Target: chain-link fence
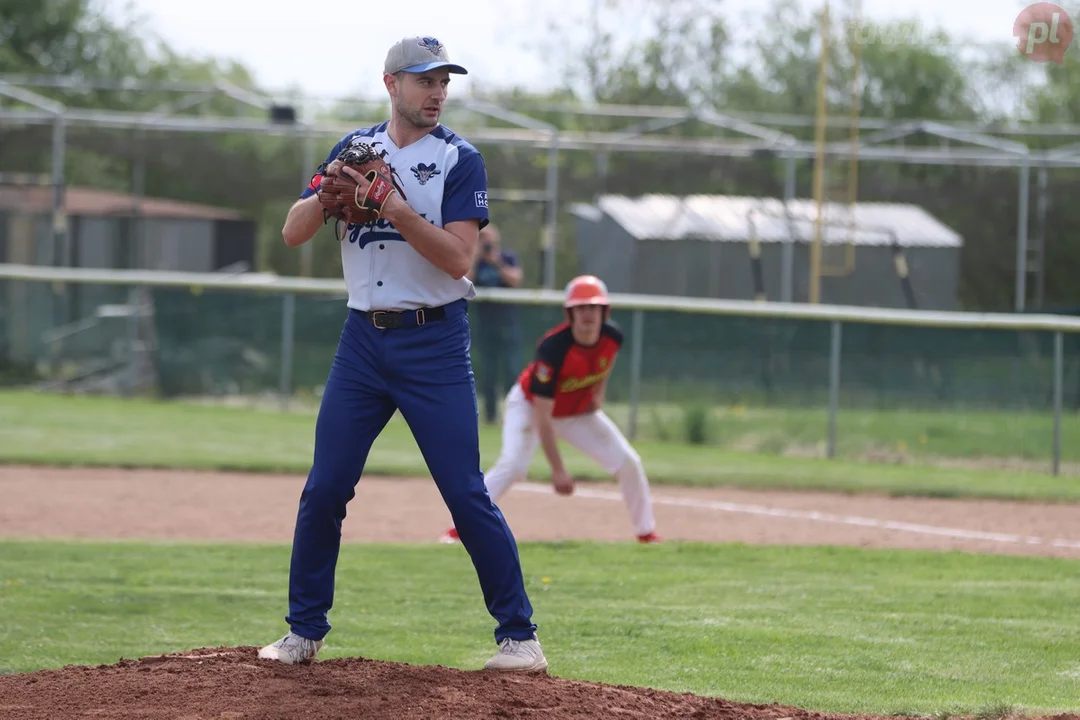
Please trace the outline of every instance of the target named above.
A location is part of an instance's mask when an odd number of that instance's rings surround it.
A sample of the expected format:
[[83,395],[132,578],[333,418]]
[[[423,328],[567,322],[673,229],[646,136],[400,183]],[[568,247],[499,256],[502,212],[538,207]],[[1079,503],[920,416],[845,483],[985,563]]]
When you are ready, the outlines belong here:
[[[626,344],[609,382],[608,400],[613,416],[634,438],[720,445],[746,451],[884,460],[921,456],[973,463],[1029,462],[1071,473],[1080,467],[1080,422],[1080,319],[1048,316],[983,316],[846,309],[839,322],[829,320],[829,308],[790,314],[783,306],[662,303],[650,296],[631,296],[616,303],[613,318],[626,332]],[[193,276],[189,284],[137,285],[122,281],[89,283],[18,279],[0,280],[0,373],[4,386],[149,395],[288,398],[291,403],[317,404],[347,310],[344,295],[333,281],[287,293],[278,281],[256,290],[238,278],[230,288],[206,284],[206,276]],[[479,343],[479,304],[498,302],[512,306],[519,323],[515,352],[528,361],[539,335],[564,319],[557,293],[504,291],[483,293],[472,305],[474,367],[480,388],[492,370]],[[499,400],[514,378],[499,379]]]
[[[806,295],[808,240],[801,235],[788,266],[758,237],[670,231],[674,224],[694,230],[695,214],[621,221],[619,241],[584,235],[603,195],[715,195],[806,200],[902,203],[922,208],[961,238],[949,283],[950,307],[1007,311],[1065,304],[1080,266],[1070,249],[1080,153],[1064,148],[1068,127],[1026,127],[1028,135],[937,123],[868,123],[854,143],[846,118],[832,118],[823,146],[813,142],[814,118],[727,116],[684,108],[614,106],[586,107],[526,99],[514,106],[455,99],[442,120],[482,150],[488,170],[492,219],[525,267],[525,288],[558,287],[596,261],[613,268],[646,244],[654,254],[623,274],[650,280],[619,291],[678,295],[692,274],[717,297],[762,293],[768,301]],[[738,450],[883,459],[933,455],[966,461],[1054,463],[1054,447],[1070,472],[1072,414],[1080,402],[1074,334],[1061,335],[1061,363],[1055,366],[1053,335],[1029,330],[966,327],[936,328],[874,322],[844,323],[838,348],[829,322],[759,314],[717,314],[619,307],[614,316],[628,331],[628,349],[614,370],[610,391],[611,414],[638,438],[716,443]],[[385,104],[333,113],[332,119],[286,117],[281,108],[200,111],[182,98],[153,112],[65,109],[16,101],[0,108],[0,263],[209,272],[261,271],[278,275],[341,279],[340,250],[329,225],[300,250],[284,247],[279,232],[288,208],[335,141],[349,130],[383,120]],[[11,279],[0,291],[3,384],[132,392],[144,387],[162,396],[287,394],[293,403],[317,400],[345,312],[341,294],[108,283],[61,283]],[[918,296],[930,281],[913,254],[900,260],[847,243],[849,228],[841,223],[824,226],[819,267],[826,301],[832,276],[857,275],[860,287],[913,285]],[[520,326],[512,341],[524,361],[540,333],[562,318],[557,306],[515,302]],[[491,375],[478,333],[474,355],[478,379]],[[675,248],[709,241],[708,261]],[[654,237],[638,237],[646,225],[662,228]],[[186,87],[192,98],[218,91]],[[820,189],[813,167],[824,156]],[[866,296],[843,301],[873,305]]]

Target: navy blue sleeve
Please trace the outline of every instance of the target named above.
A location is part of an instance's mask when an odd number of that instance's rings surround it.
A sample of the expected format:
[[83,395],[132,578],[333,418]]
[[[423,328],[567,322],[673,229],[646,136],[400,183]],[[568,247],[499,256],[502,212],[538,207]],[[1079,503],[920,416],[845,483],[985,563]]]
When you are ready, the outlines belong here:
[[505,265],[509,267],[519,267],[519,263],[517,255],[513,252],[509,250],[502,250],[502,260]]
[[449,172],[445,182],[442,207],[442,222],[443,226],[451,222],[478,219],[480,229],[489,224],[486,166],[479,152],[472,148],[461,148],[458,161]]
[[[314,194],[319,187],[323,176],[319,174],[318,169],[313,169],[314,174],[312,178],[299,196],[299,199],[304,199]],[[323,166],[332,162],[356,133],[349,133],[340,139],[335,145],[328,155]]]
[[620,326],[612,320],[609,319],[603,323],[601,330],[601,334],[610,338],[615,342],[616,346],[621,348],[624,340],[624,335]]
[[529,390],[533,395],[546,398],[554,398],[557,390],[557,384],[564,360],[569,349],[562,335],[555,335],[540,343],[537,348],[529,380]]

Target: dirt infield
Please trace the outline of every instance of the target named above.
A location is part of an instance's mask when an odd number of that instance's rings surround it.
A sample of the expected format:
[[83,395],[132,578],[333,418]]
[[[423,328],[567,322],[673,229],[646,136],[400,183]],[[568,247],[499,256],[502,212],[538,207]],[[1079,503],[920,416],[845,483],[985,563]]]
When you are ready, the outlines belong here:
[[[265,719],[298,717],[387,719],[392,718],[720,718],[726,720],[836,717],[773,705],[742,705],[718,699],[538,676],[493,676],[485,672],[402,665],[357,658],[325,660],[310,666],[288,667],[256,659],[254,647],[199,649],[186,654],[129,660],[103,667],[74,667],[0,677],[0,719],[75,718]],[[658,530],[669,540],[938,549],[1080,558],[1080,506],[1046,504],[654,487]],[[31,468],[0,466],[0,538],[94,538],[289,541],[303,477],[136,470]],[[500,504],[520,540],[588,539],[627,542],[633,535],[615,486],[587,483],[571,498],[558,497],[542,484],[516,486]],[[430,479],[363,478],[344,526],[344,542],[437,542],[450,518]]]
[[780,705],[747,705],[689,695],[555,678],[544,674],[527,676],[456,670],[438,666],[413,666],[354,658],[321,661],[311,666],[286,666],[256,659],[257,647],[210,648],[183,655],[152,657],[93,668],[68,668],[0,679],[0,717],[24,720],[50,720],[94,717],[157,720],[259,719],[272,720],[310,717],[322,720],[409,720],[542,718],[552,720],[623,718],[630,720],[660,720],[670,718],[733,720],[793,720],[861,717],[818,714]]

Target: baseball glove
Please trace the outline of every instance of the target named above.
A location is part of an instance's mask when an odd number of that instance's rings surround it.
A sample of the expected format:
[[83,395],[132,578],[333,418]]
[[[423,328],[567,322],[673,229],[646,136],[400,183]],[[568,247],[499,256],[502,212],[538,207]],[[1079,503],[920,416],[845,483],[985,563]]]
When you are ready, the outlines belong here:
[[[332,162],[319,168],[322,178],[317,190],[320,203],[323,207],[324,221],[334,218],[344,220],[348,225],[372,223],[381,216],[383,206],[392,194],[398,192],[403,199],[407,199],[391,168],[370,145],[360,143],[344,148]],[[370,184],[362,191],[356,180],[340,169],[346,167],[351,167],[367,179]]]

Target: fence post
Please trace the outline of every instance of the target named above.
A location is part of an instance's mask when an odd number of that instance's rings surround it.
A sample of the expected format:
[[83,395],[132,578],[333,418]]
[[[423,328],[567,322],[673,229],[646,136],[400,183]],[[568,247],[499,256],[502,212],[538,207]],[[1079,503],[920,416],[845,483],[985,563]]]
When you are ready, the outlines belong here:
[[57,114],[54,120],[52,137],[51,180],[53,193],[51,215],[52,226],[49,236],[49,242],[45,264],[51,266],[58,265],[65,266],[69,265],[68,245],[70,241],[69,232],[69,222],[66,210],[66,182],[64,178],[66,150],[66,117],[62,114]]
[[[316,157],[315,136],[305,122],[302,126],[303,130],[301,141],[302,157],[301,181],[297,186],[302,187],[310,181],[315,171]],[[301,246],[300,273],[301,277],[311,277],[313,269],[313,248],[314,242],[306,242]]]
[[119,395],[124,396],[130,395],[137,384],[137,372],[140,357],[139,344],[140,340],[139,333],[143,310],[140,286],[132,286],[127,293],[127,314],[125,323],[124,346],[124,358],[126,362],[126,366],[120,376],[119,383]]
[[836,451],[837,419],[839,400],[839,392],[841,361],[841,322],[834,320],[831,324],[831,342],[829,362],[829,395],[827,456],[834,459]]
[[559,136],[557,131],[553,130],[551,134],[548,154],[546,182],[547,203],[545,225],[543,232],[544,249],[543,280],[542,284],[544,288],[551,289],[555,287],[556,268],[557,225],[558,213],[558,191],[559,177],[558,173],[559,151]]
[[280,391],[280,404],[283,411],[288,409],[289,397],[291,393],[292,379],[293,350],[295,317],[295,293],[289,292],[283,298],[282,337],[281,356]]
[[796,157],[793,150],[789,150],[786,160],[786,166],[784,190],[784,211],[788,218],[789,225],[788,229],[789,233],[788,239],[781,244],[781,289],[780,298],[782,302],[793,302],[795,230],[791,226],[791,203],[795,200],[796,188]]
[[1020,171],[1019,194],[1019,203],[1017,228],[1015,291],[1015,312],[1019,313],[1024,311],[1026,306],[1026,284],[1028,253],[1028,229],[1030,169],[1030,161],[1025,155]]
[[640,399],[641,371],[643,344],[643,310],[637,309],[633,311],[632,320],[631,352],[630,361],[630,403],[628,423],[628,435],[630,440],[635,439],[637,430],[637,415]]
[[1061,447],[1061,430],[1063,399],[1063,381],[1064,347],[1063,330],[1054,332],[1053,388],[1053,447],[1052,474],[1056,476],[1060,473]]

